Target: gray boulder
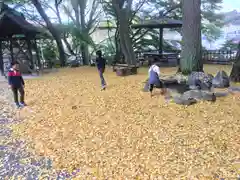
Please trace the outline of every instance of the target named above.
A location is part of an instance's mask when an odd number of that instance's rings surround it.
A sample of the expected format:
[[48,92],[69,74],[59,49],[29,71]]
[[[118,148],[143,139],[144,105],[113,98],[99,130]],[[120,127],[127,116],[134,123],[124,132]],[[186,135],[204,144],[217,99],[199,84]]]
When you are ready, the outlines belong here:
[[191,105],[197,103],[197,100],[195,99],[190,99],[192,98],[186,99],[185,99],[181,96],[179,97],[173,97],[173,101],[177,104],[182,105]]
[[148,79],[145,83],[144,87],[142,91],[145,92],[149,92],[149,86]]
[[216,97],[214,93],[212,92],[200,90],[189,90],[191,91],[186,91],[182,96],[183,99],[194,99],[199,100],[212,101],[216,101]]
[[230,79],[226,72],[224,71],[219,71],[215,77],[213,78],[212,83],[213,87],[218,88],[226,88],[230,86]]
[[182,98],[185,99],[193,98],[194,99],[200,99],[198,100],[202,99],[202,91],[200,90],[191,90],[187,91],[182,94]]
[[232,86],[233,87],[229,87],[228,90],[231,92],[240,92],[240,87],[236,87]]
[[203,72],[192,72],[188,77],[188,82],[189,88],[194,90],[198,89],[205,90],[210,90],[212,86],[212,79],[214,78],[211,74],[207,74]]
[[229,95],[229,92],[216,92],[213,94],[217,97],[227,97],[225,96]]
[[79,67],[80,65],[79,61],[75,60],[71,61],[67,64],[71,67],[74,68],[75,67]]

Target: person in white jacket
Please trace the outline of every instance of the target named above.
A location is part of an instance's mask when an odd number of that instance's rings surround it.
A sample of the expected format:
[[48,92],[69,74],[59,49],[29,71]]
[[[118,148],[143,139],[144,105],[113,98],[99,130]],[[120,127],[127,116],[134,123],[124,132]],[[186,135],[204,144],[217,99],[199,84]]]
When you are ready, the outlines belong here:
[[149,76],[149,80],[148,80],[149,85],[149,89],[151,97],[153,96],[153,91],[154,87],[159,88],[161,90],[161,94],[164,94],[165,93],[165,89],[163,84],[161,80],[160,79],[160,69],[158,65],[157,64],[157,59],[154,59],[152,65],[150,67],[148,72]]

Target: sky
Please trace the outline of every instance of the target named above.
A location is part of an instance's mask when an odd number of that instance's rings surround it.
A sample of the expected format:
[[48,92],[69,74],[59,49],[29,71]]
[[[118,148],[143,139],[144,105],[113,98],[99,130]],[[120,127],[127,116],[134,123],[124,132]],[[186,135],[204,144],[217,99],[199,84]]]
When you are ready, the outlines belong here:
[[236,11],[240,12],[240,0],[223,0],[223,5],[221,6],[223,6],[221,11],[226,12],[227,12],[234,10],[238,10]]

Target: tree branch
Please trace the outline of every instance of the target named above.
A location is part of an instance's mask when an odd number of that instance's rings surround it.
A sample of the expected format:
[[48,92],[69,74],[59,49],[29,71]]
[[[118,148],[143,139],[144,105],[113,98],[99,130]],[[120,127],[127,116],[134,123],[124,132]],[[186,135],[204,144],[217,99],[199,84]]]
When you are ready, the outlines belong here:
[[174,6],[167,10],[165,10],[167,11],[163,13],[162,16],[165,17],[166,16],[173,11],[179,8],[181,8],[182,4],[182,2],[178,3],[180,4],[177,4]]

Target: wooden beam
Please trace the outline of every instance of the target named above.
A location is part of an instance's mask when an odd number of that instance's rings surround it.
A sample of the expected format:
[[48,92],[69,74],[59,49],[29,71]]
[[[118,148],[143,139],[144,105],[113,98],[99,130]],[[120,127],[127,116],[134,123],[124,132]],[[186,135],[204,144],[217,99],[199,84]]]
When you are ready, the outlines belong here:
[[[26,40],[29,38],[25,37],[12,37],[11,39],[13,40]],[[36,39],[54,39],[50,37],[38,37],[34,38],[30,37],[31,40]],[[0,37],[0,40],[3,41],[9,41],[10,39],[9,37]]]
[[160,28],[159,31],[159,54],[162,54],[163,50],[163,28]]
[[39,53],[37,45],[37,42],[35,38],[33,45],[34,45],[34,49],[36,53],[37,62],[37,66],[38,64],[40,71],[42,68],[42,67]]
[[4,65],[3,58],[3,54],[2,51],[3,53],[2,48],[2,41],[0,41],[0,70],[3,77],[4,75]]
[[27,39],[28,52],[30,57],[29,56],[30,64],[31,67],[29,68],[33,70],[34,68],[33,56],[32,51],[32,44],[30,39]]
[[13,40],[14,39],[10,38],[10,48],[11,62],[15,61],[14,60],[14,56],[13,49]]

